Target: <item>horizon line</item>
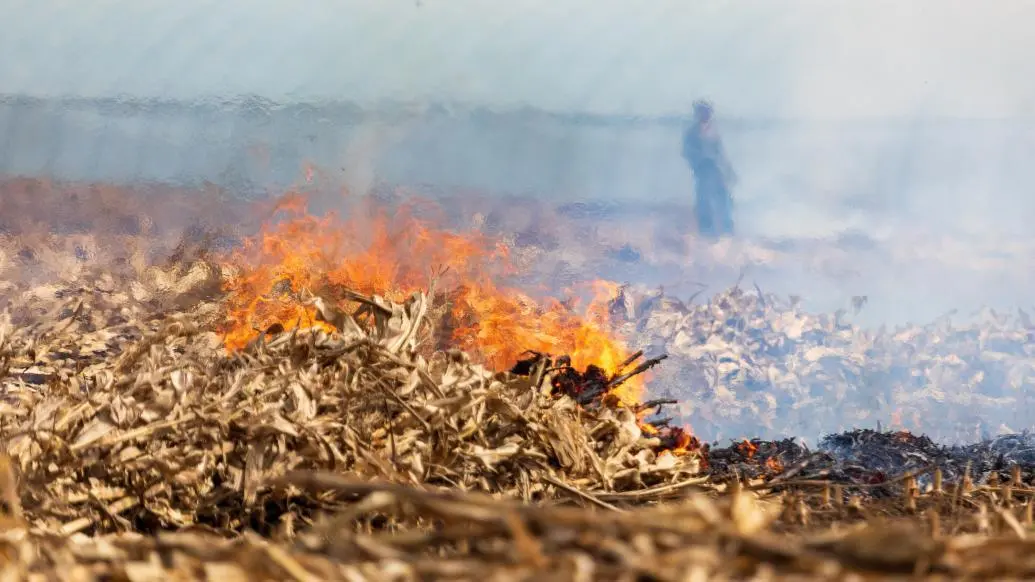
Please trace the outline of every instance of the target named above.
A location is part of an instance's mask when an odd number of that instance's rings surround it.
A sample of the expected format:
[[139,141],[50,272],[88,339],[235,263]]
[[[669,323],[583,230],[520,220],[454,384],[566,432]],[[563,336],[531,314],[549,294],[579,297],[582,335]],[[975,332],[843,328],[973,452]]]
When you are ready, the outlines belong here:
[[[413,114],[441,113],[446,114],[530,115],[572,121],[646,123],[667,123],[690,120],[690,111],[649,114],[614,113],[571,110],[556,110],[527,105],[492,105],[451,100],[418,100],[384,99],[371,103],[339,97],[279,100],[256,94],[218,95],[203,95],[196,98],[142,96],[134,95],[84,96],[63,94],[45,95],[0,92],[0,105],[28,105],[54,102],[77,106],[116,107],[134,110],[162,107],[280,110],[315,108],[336,108],[345,109],[352,113]],[[812,117],[738,114],[723,115],[718,107],[719,118],[727,122],[782,123],[925,122],[1014,122],[1035,121],[1035,115],[974,117],[939,114],[902,115],[898,114],[881,115],[821,116]]]

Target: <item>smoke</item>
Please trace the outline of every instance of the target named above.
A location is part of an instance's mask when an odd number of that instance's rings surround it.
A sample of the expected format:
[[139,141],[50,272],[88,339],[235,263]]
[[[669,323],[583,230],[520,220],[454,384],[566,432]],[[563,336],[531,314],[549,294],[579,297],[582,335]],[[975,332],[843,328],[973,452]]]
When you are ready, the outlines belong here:
[[[868,295],[871,300],[861,317],[869,324],[928,320],[956,307],[966,313],[985,304],[1006,308],[1026,304],[1035,287],[1031,236],[1026,235],[1035,205],[1028,193],[1035,173],[1023,155],[1035,144],[1035,125],[1025,122],[957,120],[803,121],[766,122],[725,117],[719,119],[730,156],[741,178],[736,195],[737,240],[707,247],[692,242],[692,180],[679,155],[680,119],[628,120],[611,116],[582,117],[466,108],[364,108],[344,103],[278,105],[253,100],[225,106],[187,102],[152,103],[123,100],[10,100],[0,104],[0,124],[8,138],[0,142],[0,173],[102,183],[170,182],[192,188],[211,182],[236,194],[277,193],[300,183],[308,168],[316,168],[321,184],[358,195],[399,185],[457,201],[475,192],[497,201],[474,210],[517,233],[565,248],[570,277],[608,277],[669,286],[682,281],[686,293],[702,283],[714,289],[730,284],[744,271],[768,290],[803,295],[809,308],[830,310],[845,306],[853,295]],[[623,257],[640,259],[602,264],[587,257],[618,253],[628,245]],[[569,220],[535,227],[552,208]],[[590,239],[604,246],[574,251]]]
[[0,40],[5,93],[99,97],[123,95],[191,100],[214,95],[256,94],[278,101],[333,97],[367,104],[384,100],[455,101],[496,108],[520,105],[551,110],[651,116],[684,111],[692,99],[704,92],[735,116],[812,118],[945,116],[1008,118],[1035,113],[1035,81],[1028,56],[1035,47],[1026,27],[1035,17],[1035,5],[1022,2],[975,3],[962,0],[871,1],[695,2],[660,0],[643,5],[615,1],[571,0],[561,3],[539,0],[502,4],[488,0],[394,0],[383,2],[313,0],[304,4],[192,0],[161,6],[115,1],[82,3],[16,0],[0,5],[0,19],[17,25]]

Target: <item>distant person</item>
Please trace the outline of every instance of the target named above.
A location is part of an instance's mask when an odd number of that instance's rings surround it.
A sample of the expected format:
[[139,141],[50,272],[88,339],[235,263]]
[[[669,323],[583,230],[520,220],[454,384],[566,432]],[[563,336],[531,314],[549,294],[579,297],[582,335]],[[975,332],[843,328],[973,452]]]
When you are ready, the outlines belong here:
[[736,180],[736,176],[726,156],[722,142],[713,121],[714,107],[708,101],[698,101],[693,104],[694,116],[693,122],[683,135],[682,155],[690,167],[695,185],[695,214],[699,233],[704,236],[713,237],[733,234],[733,205],[731,189]]

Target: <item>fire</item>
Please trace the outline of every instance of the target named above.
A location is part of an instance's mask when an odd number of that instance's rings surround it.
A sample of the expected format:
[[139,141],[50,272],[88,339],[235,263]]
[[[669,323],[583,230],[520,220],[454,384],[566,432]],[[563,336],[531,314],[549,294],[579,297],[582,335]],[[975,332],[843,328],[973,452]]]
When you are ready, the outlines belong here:
[[[438,228],[418,217],[413,203],[389,211],[368,204],[347,220],[330,213],[319,217],[308,213],[305,196],[293,193],[280,199],[261,231],[226,259],[231,274],[226,285],[227,311],[224,346],[231,351],[242,349],[267,329],[290,330],[298,327],[327,328],[327,324],[316,320],[316,311],[304,299],[311,293],[334,298],[333,289],[348,288],[364,294],[378,294],[399,302],[414,292],[428,289],[437,274],[436,288],[448,301],[452,344],[481,358],[487,365],[501,370],[516,361],[527,350],[571,356],[573,366],[582,369],[592,363],[612,373],[630,353],[622,341],[610,334],[606,326],[607,304],[617,287],[609,282],[593,283],[593,296],[584,310],[551,298],[542,302],[500,283],[516,271],[509,259],[509,248],[476,232],[457,233]],[[613,395],[627,405],[640,403],[645,391],[645,380],[638,376],[617,387]]]
[[757,445],[745,439],[740,443],[737,446],[738,451],[747,458],[749,459],[753,458],[758,449]]
[[690,431],[682,428],[673,428],[668,431],[674,440],[674,445],[671,450],[676,455],[682,455],[686,454],[692,450],[700,449],[701,445],[699,441],[694,437]]

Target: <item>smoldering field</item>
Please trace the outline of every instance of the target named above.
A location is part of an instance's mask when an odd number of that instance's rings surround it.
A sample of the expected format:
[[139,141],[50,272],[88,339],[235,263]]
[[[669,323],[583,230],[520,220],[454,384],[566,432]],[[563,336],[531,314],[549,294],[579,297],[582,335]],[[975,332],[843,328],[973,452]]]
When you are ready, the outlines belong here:
[[[558,298],[578,282],[602,279],[630,285],[618,324],[631,344],[673,356],[650,385],[653,392],[682,400],[683,418],[706,438],[796,436],[814,440],[824,433],[850,427],[905,426],[953,443],[1028,428],[1035,418],[1027,403],[1033,381],[1026,306],[1031,293],[1035,241],[1025,231],[1033,210],[1026,185],[1035,181],[1021,154],[1035,141],[1035,132],[1023,122],[938,120],[834,123],[726,120],[722,128],[742,181],[737,191],[738,237],[712,244],[692,236],[688,174],[678,158],[679,119],[623,119],[447,108],[366,110],[347,105],[279,106],[259,100],[212,104],[7,98],[2,110],[4,172],[112,186],[107,206],[119,207],[116,191],[137,189],[138,209],[153,236],[172,237],[201,218],[228,234],[213,243],[226,247],[259,227],[245,200],[269,199],[300,183],[321,195],[313,211],[342,210],[341,192],[400,200],[410,195],[437,202],[442,226],[474,229],[509,243],[523,259],[522,289]],[[91,235],[140,231],[139,218],[105,218],[85,192],[78,200],[25,205],[5,197],[0,218],[8,235],[35,219],[34,228]],[[726,309],[709,302],[736,284],[748,295],[767,294],[766,301],[739,299]],[[7,266],[21,278],[37,277],[38,267],[12,257]],[[651,299],[663,289],[666,301]]]
[[[808,290],[842,283],[845,276],[866,282],[866,272],[889,278],[896,273],[959,274],[962,262],[971,261],[966,272],[981,280],[1017,275],[1016,259],[997,260],[975,248],[964,254],[952,248],[850,237],[777,241],[746,237],[710,243],[698,239],[684,227],[690,209],[681,204],[551,204],[530,196],[498,197],[414,187],[375,186],[366,196],[357,196],[312,174],[292,191],[304,194],[313,216],[335,211],[362,225],[368,218],[355,202],[373,200],[389,210],[419,199],[417,217],[429,226],[483,235],[508,247],[520,272],[507,274],[506,283],[541,300],[567,298],[580,284],[600,279],[614,282],[608,318],[609,332],[649,355],[670,355],[649,381],[649,397],[675,399],[680,403],[668,412],[705,440],[797,437],[814,445],[822,435],[855,428],[908,429],[947,444],[968,443],[1027,429],[1032,421],[1029,398],[1035,376],[1031,321],[1024,309],[983,309],[946,315],[926,322],[874,325],[864,317],[877,301],[865,294],[849,295],[828,290],[809,300]],[[65,183],[26,178],[4,180],[3,257],[6,301],[96,268],[131,270],[204,256],[224,256],[262,228],[280,193],[265,200],[241,199],[220,188]],[[799,296],[787,289],[794,280],[804,289]]]

